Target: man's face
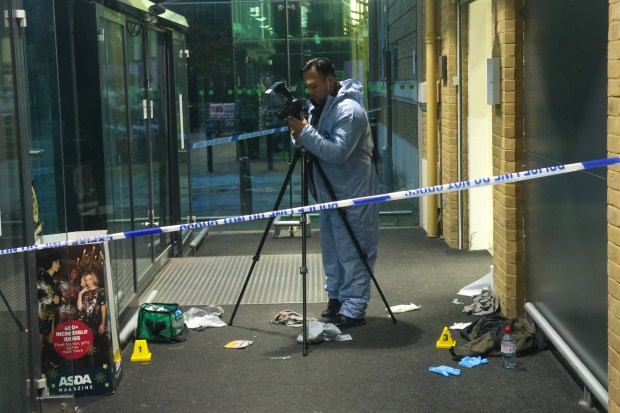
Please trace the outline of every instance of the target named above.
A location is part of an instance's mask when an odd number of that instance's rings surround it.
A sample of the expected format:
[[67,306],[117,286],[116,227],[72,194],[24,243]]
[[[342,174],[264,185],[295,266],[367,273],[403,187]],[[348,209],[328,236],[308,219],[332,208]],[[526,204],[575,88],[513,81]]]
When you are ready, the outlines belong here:
[[330,91],[331,77],[329,76],[325,76],[317,72],[316,67],[311,67],[310,69],[303,73],[304,86],[308,88],[311,101],[314,105],[322,105],[327,99],[331,90]]

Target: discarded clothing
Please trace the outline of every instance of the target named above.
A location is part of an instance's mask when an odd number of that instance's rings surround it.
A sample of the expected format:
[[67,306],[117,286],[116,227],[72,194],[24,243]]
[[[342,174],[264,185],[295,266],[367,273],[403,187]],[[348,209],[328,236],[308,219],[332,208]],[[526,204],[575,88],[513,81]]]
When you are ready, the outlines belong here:
[[193,307],[186,311],[183,315],[184,321],[188,328],[197,331],[203,331],[207,328],[212,327],[223,327],[227,324],[219,318],[224,311],[220,306],[208,305],[204,309]]
[[462,311],[468,314],[478,315],[482,315],[491,314],[496,312],[499,306],[499,301],[492,291],[488,289],[483,288],[481,294],[473,296],[473,303],[470,305],[464,307]]
[[303,317],[302,315],[298,313],[291,310],[282,310],[276,315],[274,320],[269,323],[274,324],[282,324],[288,326],[298,327],[302,327]]
[[484,316],[474,322],[460,332],[461,337],[466,341],[460,340],[457,345],[450,349],[451,354],[455,360],[459,360],[465,356],[501,356],[500,350],[501,340],[506,326],[511,326],[512,334],[515,339],[517,347],[517,355],[520,356],[534,353],[543,350],[547,347],[547,338],[525,319],[515,318],[509,319],[498,313]]
[[[307,321],[306,342],[310,344],[314,344],[326,341],[345,341],[345,337],[339,338],[342,332],[333,323],[325,323],[314,320]],[[300,334],[297,338],[297,343],[303,343],[303,334]]]

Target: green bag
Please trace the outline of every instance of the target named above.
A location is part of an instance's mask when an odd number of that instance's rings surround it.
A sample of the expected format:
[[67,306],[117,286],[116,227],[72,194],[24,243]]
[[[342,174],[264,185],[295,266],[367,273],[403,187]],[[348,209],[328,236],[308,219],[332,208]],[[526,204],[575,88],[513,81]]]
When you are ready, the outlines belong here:
[[166,342],[175,341],[185,341],[188,330],[184,323],[183,312],[178,304],[154,303],[144,303],[140,308],[137,328],[136,333],[136,339],[144,339],[148,341],[162,341]]
[[465,341],[459,340],[456,345],[449,350],[455,360],[459,360],[466,356],[501,356],[501,340],[504,334],[504,328],[510,324],[513,337],[516,342],[517,356],[521,356],[534,353],[543,350],[547,347],[547,340],[545,336],[525,319],[517,318],[507,318],[499,313],[484,316],[473,322],[467,327],[461,331],[460,335]]

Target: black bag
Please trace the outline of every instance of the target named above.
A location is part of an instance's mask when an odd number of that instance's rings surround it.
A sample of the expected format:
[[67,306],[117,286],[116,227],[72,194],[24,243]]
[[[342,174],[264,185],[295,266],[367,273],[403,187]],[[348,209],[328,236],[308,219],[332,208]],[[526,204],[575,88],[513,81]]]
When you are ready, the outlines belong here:
[[188,330],[184,323],[183,312],[178,304],[154,303],[143,303],[140,309],[136,334],[136,339],[144,339],[148,341],[162,341],[166,342],[175,341],[185,341]]

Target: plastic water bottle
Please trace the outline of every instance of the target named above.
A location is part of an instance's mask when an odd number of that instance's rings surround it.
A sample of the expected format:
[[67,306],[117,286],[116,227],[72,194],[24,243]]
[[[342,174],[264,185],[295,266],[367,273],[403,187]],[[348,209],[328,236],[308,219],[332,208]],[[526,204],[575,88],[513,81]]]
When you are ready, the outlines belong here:
[[506,326],[504,330],[505,333],[501,341],[501,357],[502,367],[512,369],[517,367],[516,354],[516,342],[514,338],[511,333],[512,331],[510,326]]

